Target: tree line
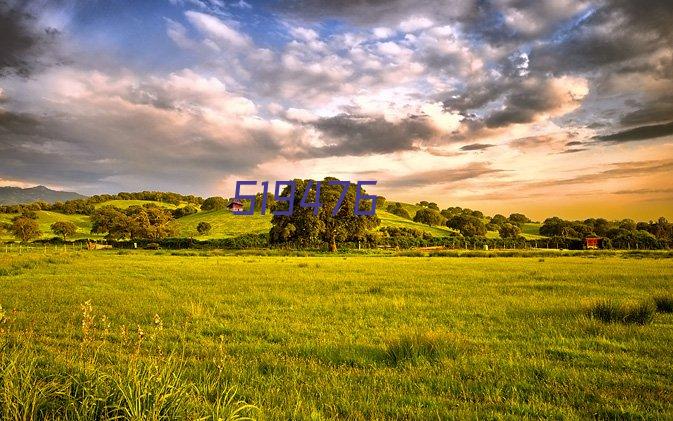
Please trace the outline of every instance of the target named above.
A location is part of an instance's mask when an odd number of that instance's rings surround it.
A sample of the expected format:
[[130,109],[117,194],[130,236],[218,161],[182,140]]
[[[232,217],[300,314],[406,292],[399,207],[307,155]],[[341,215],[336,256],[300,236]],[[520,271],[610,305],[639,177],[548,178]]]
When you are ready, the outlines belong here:
[[11,214],[22,214],[26,212],[45,211],[50,211],[70,215],[75,214],[92,215],[95,211],[95,205],[109,201],[116,200],[140,200],[153,201],[177,205],[185,202],[189,204],[198,206],[205,202],[203,198],[192,195],[186,195],[170,192],[144,191],[142,192],[122,192],[115,194],[106,194],[96,195],[83,199],[78,199],[62,202],[48,203],[39,201],[28,204],[4,205],[0,206],[0,213]]

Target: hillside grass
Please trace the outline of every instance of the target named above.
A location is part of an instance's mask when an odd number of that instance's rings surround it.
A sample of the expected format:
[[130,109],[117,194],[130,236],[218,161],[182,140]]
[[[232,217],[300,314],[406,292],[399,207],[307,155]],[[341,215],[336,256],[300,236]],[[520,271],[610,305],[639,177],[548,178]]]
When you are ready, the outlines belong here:
[[[21,373],[16,382],[0,381],[0,411],[16,400],[27,404],[36,395],[39,409],[55,411],[65,401],[82,410],[82,401],[97,409],[95,395],[111,406],[147,415],[152,411],[177,418],[177,407],[214,413],[219,397],[208,390],[232,390],[233,400],[255,405],[262,419],[513,419],[530,418],[669,419],[673,413],[673,353],[673,313],[657,313],[651,324],[606,323],[586,315],[596,302],[633,303],[672,293],[673,266],[670,259],[608,257],[490,258],[375,257],[348,255],[309,257],[220,256],[214,253],[134,252],[100,251],[50,255],[0,253],[0,344],[2,351],[0,377]],[[145,390],[157,399],[139,399]]]
[[[53,223],[61,221],[67,222],[71,222],[77,226],[77,233],[67,239],[71,240],[85,238],[102,238],[103,236],[90,233],[91,225],[89,216],[77,214],[69,215],[48,211],[37,211],[36,214],[38,218],[37,221],[42,234],[41,239],[49,239],[55,236],[50,228]],[[4,214],[0,213],[0,223],[5,222],[10,223],[12,218],[19,214]],[[6,233],[0,235],[0,240],[14,240],[14,238]]]
[[[177,219],[175,222],[181,237],[192,237],[200,239],[225,238],[233,237],[245,234],[249,234],[268,233],[271,227],[271,217],[267,212],[267,215],[261,215],[257,213],[253,215],[237,215],[226,209],[225,210],[207,211],[203,211]],[[195,227],[202,221],[211,224],[212,228],[211,232],[206,235],[199,235]]]

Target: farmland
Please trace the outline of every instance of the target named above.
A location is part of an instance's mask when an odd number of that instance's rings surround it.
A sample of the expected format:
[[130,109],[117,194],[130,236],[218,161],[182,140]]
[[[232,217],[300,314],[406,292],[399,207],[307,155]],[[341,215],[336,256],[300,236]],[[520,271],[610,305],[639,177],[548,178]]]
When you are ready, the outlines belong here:
[[[541,257],[403,257],[380,253],[301,256],[225,255],[218,252],[112,252],[0,253],[1,340],[0,400],[5,417],[17,406],[57,418],[67,405],[71,418],[92,418],[106,405],[125,415],[135,410],[185,416],[226,417],[244,402],[256,406],[238,413],[266,419],[353,419],[498,417],[529,418],[669,418],[673,413],[672,369],[673,315],[658,312],[650,325],[606,323],[587,317],[586,309],[597,300],[610,299],[621,303],[646,301],[659,294],[673,294],[673,267],[669,254],[594,253],[563,257],[561,252]],[[218,401],[213,385],[231,398]],[[142,399],[145,390],[157,398]]]

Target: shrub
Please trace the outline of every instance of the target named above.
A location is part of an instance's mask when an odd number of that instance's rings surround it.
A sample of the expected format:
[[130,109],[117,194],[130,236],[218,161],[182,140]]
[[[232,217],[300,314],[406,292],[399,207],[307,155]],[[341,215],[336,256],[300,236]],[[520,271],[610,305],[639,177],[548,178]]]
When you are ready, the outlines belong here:
[[673,313],[673,296],[669,295],[660,295],[653,298],[656,305],[657,311],[663,313]]
[[205,235],[211,232],[213,226],[209,223],[204,221],[202,221],[197,224],[197,232],[201,235]]
[[632,305],[619,304],[613,301],[607,300],[603,300],[592,305],[588,311],[588,317],[599,320],[606,323],[612,323],[619,322],[627,324],[637,324],[644,325],[650,323],[653,319],[656,308],[653,302],[648,300],[638,304]]

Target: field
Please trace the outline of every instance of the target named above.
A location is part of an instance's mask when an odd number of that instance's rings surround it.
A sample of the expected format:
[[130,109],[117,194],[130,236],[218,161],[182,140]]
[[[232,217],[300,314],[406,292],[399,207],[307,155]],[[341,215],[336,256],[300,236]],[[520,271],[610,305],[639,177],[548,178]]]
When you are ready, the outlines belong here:
[[[503,418],[669,418],[673,416],[673,353],[673,314],[657,313],[651,325],[604,323],[587,317],[586,309],[599,298],[630,303],[673,292],[673,267],[671,258],[627,258],[628,254],[579,254],[586,257],[496,257],[492,258],[404,257],[377,255],[292,256],[220,255],[215,252],[107,252],[0,254],[0,343],[3,349],[0,364],[0,409],[6,418],[23,410],[59,418],[58,408],[68,406],[70,418],[97,418],[105,408],[114,408],[113,414],[143,414],[212,418],[245,415],[266,419]],[[241,401],[256,407],[241,409]]]

